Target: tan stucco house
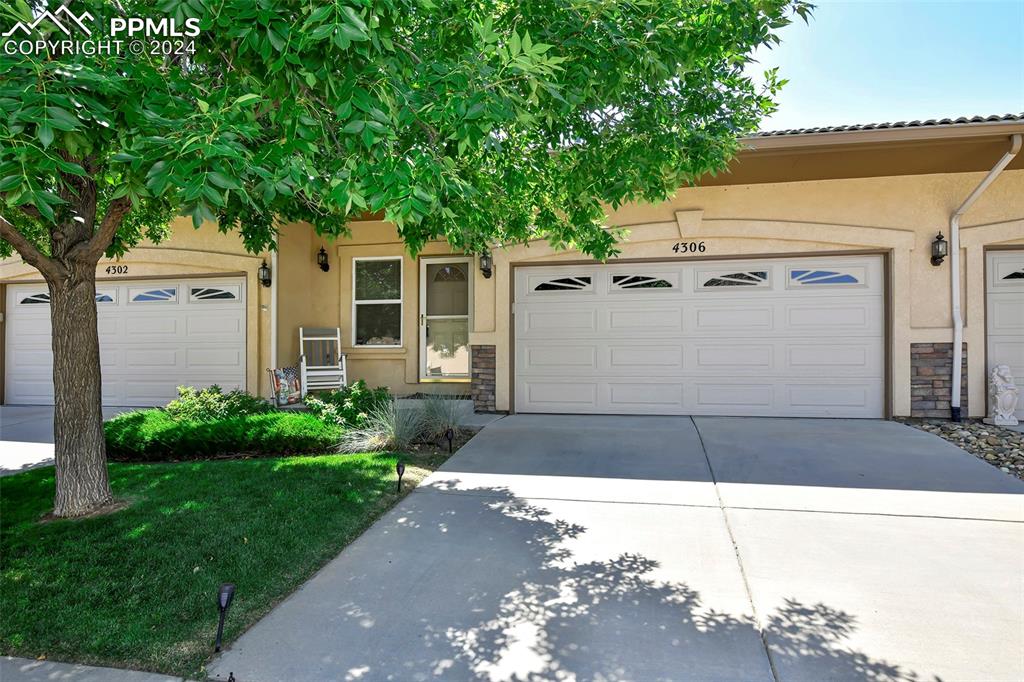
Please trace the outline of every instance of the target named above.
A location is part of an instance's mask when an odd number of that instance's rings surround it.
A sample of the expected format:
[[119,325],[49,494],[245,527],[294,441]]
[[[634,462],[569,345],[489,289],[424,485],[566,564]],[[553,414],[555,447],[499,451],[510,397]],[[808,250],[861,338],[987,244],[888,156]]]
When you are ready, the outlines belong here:
[[[105,402],[114,405],[163,404],[180,384],[218,384],[268,395],[267,367],[296,363],[299,326],[340,327],[350,376],[406,394],[442,391],[471,394],[479,411],[820,416],[825,417],[950,416],[955,333],[952,273],[958,267],[962,322],[962,415],[981,416],[986,412],[986,374],[995,364],[1008,364],[1020,382],[1024,375],[1024,152],[1007,163],[1024,129],[1024,115],[775,132],[752,137],[726,173],[680,190],[665,203],[628,205],[609,214],[609,223],[629,230],[620,257],[604,265],[542,243],[494,249],[492,266],[484,273],[479,258],[455,253],[444,243],[431,244],[413,259],[388,223],[368,219],[353,224],[351,238],[330,244],[303,223],[283,228],[277,253],[247,254],[238,238],[180,220],[169,242],[138,247],[121,260],[100,262],[98,292]],[[0,263],[2,401],[10,405],[52,402],[47,289],[34,269],[15,258]],[[933,244],[940,232],[949,243],[952,217],[986,178],[989,182],[959,219],[959,250],[933,265]],[[270,286],[261,284],[257,271],[264,261],[270,270]],[[327,254],[327,270],[317,263],[321,248]]]

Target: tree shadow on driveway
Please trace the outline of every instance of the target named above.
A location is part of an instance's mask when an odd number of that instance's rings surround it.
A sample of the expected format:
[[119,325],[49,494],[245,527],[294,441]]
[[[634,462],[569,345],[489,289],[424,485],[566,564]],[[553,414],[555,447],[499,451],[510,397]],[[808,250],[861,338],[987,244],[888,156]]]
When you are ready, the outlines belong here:
[[[630,680],[772,680],[760,630],[746,602],[731,546],[710,546],[701,525],[721,517],[718,509],[687,509],[660,538],[629,519],[636,532],[626,529],[598,530],[605,517],[589,528],[580,518],[624,514],[622,505],[524,500],[496,487],[451,493],[436,484],[414,494],[245,635],[209,668],[218,680],[232,672],[240,680],[580,680],[614,682]],[[917,673],[849,649],[842,643],[856,629],[856,617],[822,604],[804,604],[794,598],[777,612],[763,616],[774,659],[805,672],[806,679],[890,681],[920,679]],[[675,512],[670,507],[630,505],[632,512],[650,518]],[[705,599],[696,585],[707,585]]]

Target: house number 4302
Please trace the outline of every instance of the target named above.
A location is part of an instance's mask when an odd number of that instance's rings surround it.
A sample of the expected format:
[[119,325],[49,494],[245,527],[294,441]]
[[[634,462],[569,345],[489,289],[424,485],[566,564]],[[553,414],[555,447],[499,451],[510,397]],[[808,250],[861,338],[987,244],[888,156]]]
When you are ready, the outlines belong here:
[[698,242],[680,242],[675,244],[672,248],[673,252],[678,253],[704,253],[706,250],[706,246],[704,241]]
[[128,265],[111,265],[106,267],[105,272],[109,275],[122,275],[128,273]]

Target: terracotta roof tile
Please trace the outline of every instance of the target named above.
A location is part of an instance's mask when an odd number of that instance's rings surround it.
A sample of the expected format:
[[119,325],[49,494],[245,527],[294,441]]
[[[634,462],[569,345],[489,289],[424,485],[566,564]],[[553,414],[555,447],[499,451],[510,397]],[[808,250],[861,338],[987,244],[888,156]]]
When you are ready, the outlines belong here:
[[815,127],[757,132],[753,137],[766,137],[792,135],[802,135],[818,133],[830,133],[850,131],[893,129],[898,128],[911,128],[937,126],[1019,121],[1024,122],[1024,112],[1016,114],[1012,114],[935,119],[859,124]]

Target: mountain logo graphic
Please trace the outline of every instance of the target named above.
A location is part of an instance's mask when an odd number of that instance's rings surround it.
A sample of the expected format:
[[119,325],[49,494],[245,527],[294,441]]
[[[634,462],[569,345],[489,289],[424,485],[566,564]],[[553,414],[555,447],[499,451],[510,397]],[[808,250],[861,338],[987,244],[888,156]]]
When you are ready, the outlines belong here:
[[90,36],[91,32],[85,22],[94,20],[93,16],[87,11],[77,16],[65,6],[61,6],[56,12],[44,11],[30,23],[18,22],[9,30],[1,34],[2,37],[9,37],[19,30],[30,36],[44,20],[47,20],[67,36],[72,36],[69,26],[76,29]]

